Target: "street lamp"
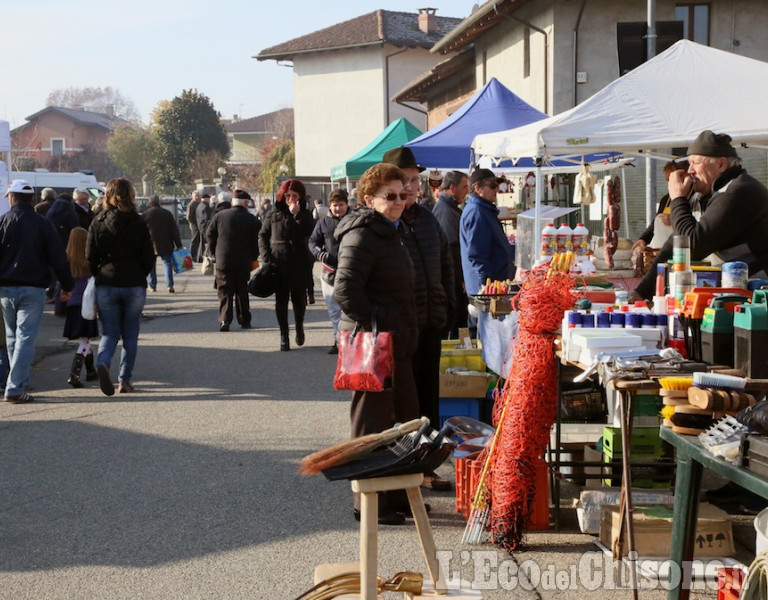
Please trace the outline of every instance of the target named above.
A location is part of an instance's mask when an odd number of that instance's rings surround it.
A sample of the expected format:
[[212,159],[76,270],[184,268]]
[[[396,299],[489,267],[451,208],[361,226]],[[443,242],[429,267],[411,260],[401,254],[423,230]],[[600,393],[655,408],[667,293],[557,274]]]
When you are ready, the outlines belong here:
[[283,177],[285,177],[288,172],[289,169],[287,165],[283,164],[282,163],[279,167],[279,169]]

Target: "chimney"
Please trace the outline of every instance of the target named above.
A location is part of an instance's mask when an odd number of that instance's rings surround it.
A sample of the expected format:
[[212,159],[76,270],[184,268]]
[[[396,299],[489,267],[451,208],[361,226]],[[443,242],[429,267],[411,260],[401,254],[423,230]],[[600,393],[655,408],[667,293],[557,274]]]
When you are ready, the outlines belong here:
[[420,8],[418,15],[418,24],[419,28],[423,33],[430,34],[435,32],[437,28],[436,19],[436,8]]

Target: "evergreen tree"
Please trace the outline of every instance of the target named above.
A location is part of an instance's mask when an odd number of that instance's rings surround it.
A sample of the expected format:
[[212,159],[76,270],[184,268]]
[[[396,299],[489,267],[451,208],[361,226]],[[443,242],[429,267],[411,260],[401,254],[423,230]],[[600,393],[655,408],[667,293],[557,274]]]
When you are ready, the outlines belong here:
[[171,181],[182,183],[188,183],[198,176],[189,169],[197,155],[202,154],[217,153],[223,162],[230,154],[226,131],[221,122],[221,115],[216,110],[208,97],[193,90],[184,90],[181,95],[174,98],[167,108],[161,109],[156,116],[156,124],[155,171],[159,181],[163,183]]

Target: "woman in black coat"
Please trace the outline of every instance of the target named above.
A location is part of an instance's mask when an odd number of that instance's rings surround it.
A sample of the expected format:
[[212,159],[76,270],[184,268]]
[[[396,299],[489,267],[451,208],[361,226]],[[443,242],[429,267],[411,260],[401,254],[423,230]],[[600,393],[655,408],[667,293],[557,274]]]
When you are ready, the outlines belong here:
[[304,185],[298,180],[289,179],[283,182],[279,189],[275,207],[264,219],[259,235],[260,259],[262,263],[271,265],[275,268],[278,278],[278,286],[275,305],[277,319],[280,330],[280,351],[290,351],[288,315],[288,305],[289,297],[293,307],[296,332],[296,345],[303,346],[305,339],[303,324],[306,307],[307,276],[313,260],[308,248],[308,239],[312,232],[314,224],[310,211],[306,208],[306,193]]
[[[402,240],[403,225],[400,221],[408,195],[404,192],[405,175],[399,168],[390,164],[380,163],[367,170],[360,179],[358,190],[367,206],[345,217],[336,228],[335,236],[339,242],[337,266],[334,285],[334,295],[343,312],[339,326],[340,331],[351,331],[358,322],[364,330],[370,331],[375,317],[378,330],[392,332],[394,351],[394,371],[392,387],[381,392],[353,392],[351,411],[352,436],[357,437],[381,431],[393,426],[395,422],[404,422],[419,417],[419,404],[413,374],[411,358],[416,348],[418,332],[414,293],[414,268],[408,251]],[[388,492],[379,499],[379,524],[402,524],[405,500]]]

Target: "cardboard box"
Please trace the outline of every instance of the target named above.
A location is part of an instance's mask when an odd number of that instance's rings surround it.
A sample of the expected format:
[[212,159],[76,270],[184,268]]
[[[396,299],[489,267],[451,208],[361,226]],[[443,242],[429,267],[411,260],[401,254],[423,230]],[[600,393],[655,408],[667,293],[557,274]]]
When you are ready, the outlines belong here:
[[[595,535],[600,534],[601,508],[607,505],[619,505],[621,490],[616,488],[588,489],[581,490],[576,510],[579,527],[583,533]],[[674,498],[672,491],[668,490],[652,491],[633,488],[632,493],[633,503],[644,505],[660,505],[673,506]],[[586,450],[590,446],[585,446],[585,458]],[[600,454],[593,450],[596,454],[602,458]]]
[[450,374],[441,371],[439,378],[439,396],[445,398],[484,398],[486,394],[492,376],[487,376],[482,374],[478,375],[474,374],[470,375]]
[[[634,533],[635,549],[640,557],[670,558],[673,512],[672,507],[658,506],[634,506]],[[694,541],[694,557],[729,557],[735,553],[732,529],[728,514],[710,504],[703,503],[699,505],[697,528]],[[602,506],[599,540],[606,547],[612,550],[619,534],[619,506]],[[626,534],[619,549],[622,557],[627,555]]]

